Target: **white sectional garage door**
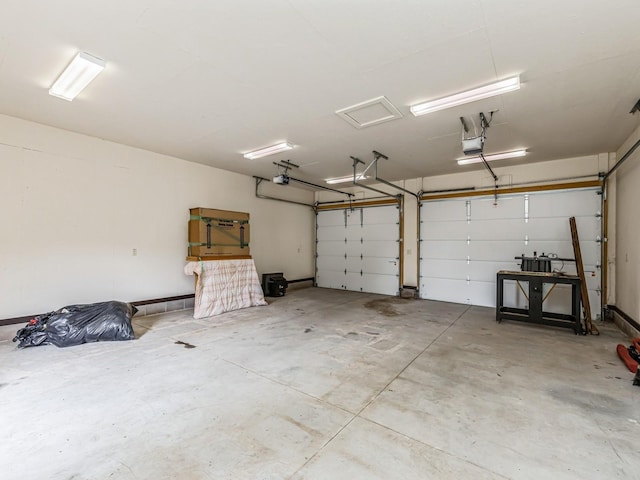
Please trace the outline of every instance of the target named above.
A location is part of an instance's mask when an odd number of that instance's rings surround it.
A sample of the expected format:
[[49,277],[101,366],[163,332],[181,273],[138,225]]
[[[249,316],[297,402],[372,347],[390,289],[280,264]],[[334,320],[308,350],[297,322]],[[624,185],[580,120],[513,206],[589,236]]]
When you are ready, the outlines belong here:
[[321,210],[317,212],[316,257],[316,284],[320,287],[393,295],[397,295],[399,291],[399,207],[393,205],[334,210]]
[[[496,275],[497,270],[520,270],[520,260],[515,260],[514,256],[539,254],[556,254],[561,258],[574,258],[568,217],[576,217],[593,318],[600,313],[600,201],[599,189],[575,189],[499,196],[496,205],[493,197],[474,197],[425,201],[421,208],[421,251],[420,294],[421,298],[495,307]],[[545,311],[570,312],[570,286],[557,286],[545,303]],[[504,294],[505,305],[522,307],[526,305],[526,299],[515,282],[506,282]],[[571,274],[576,274],[575,263],[554,261],[551,268]]]

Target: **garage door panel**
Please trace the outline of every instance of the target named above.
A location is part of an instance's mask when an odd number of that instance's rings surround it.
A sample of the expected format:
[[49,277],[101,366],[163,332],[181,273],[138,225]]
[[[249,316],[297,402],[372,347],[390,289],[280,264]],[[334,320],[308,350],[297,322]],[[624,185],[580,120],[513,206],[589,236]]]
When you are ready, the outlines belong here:
[[322,256],[326,255],[333,256],[344,256],[346,248],[344,241],[334,242],[325,241],[323,242],[318,242],[316,247],[316,251],[318,256]]
[[[587,265],[595,266],[595,265],[600,263],[599,261],[601,253],[601,246],[599,242],[591,241],[580,241],[580,248],[583,261],[586,270]],[[571,256],[573,259],[573,254]]]
[[398,256],[399,244],[397,241],[393,240],[391,241],[367,241],[362,244],[360,252],[361,252],[363,256],[372,257],[387,256],[392,255],[394,259]]
[[423,203],[421,206],[421,219],[425,221],[439,221],[462,220],[466,221],[467,217],[467,212],[466,201],[462,200],[453,200],[451,201],[434,201]]
[[514,265],[518,265],[520,261],[513,258],[522,254],[524,242],[520,241],[470,241],[468,248],[468,254],[471,260],[484,260],[493,261],[510,262]]
[[[523,249],[518,255],[525,253],[526,256],[532,256],[535,251],[537,255],[546,254],[544,255],[555,254],[561,258],[574,258],[573,246],[571,240],[539,241],[530,240],[527,246],[523,244]],[[600,254],[600,246],[598,242],[580,241],[580,247],[585,269],[587,265],[594,265],[599,262]],[[561,268],[562,262],[552,261],[552,268]],[[565,267],[574,263],[572,262],[565,262]]]
[[[588,290],[590,304],[592,312],[599,312],[601,311],[601,297],[599,293],[594,289],[592,289]],[[595,314],[593,313],[592,314],[592,318],[596,318]]]
[[349,256],[354,257],[358,257],[360,256],[362,252],[362,248],[363,244],[358,240],[356,241],[348,241],[345,245],[344,249],[348,257]]
[[363,267],[363,260],[359,257],[352,257],[348,256],[343,262],[344,268],[346,268],[347,272],[355,272],[360,273]]
[[496,281],[496,275],[499,270],[519,270],[519,268],[515,262],[486,261],[471,260],[468,266],[468,274],[471,281],[491,282],[495,285]]
[[[543,311],[555,312],[556,313],[571,314],[571,304],[572,294],[570,286],[558,284],[548,296],[543,305]],[[553,285],[544,285],[543,295],[547,295]]]
[[453,259],[464,260],[469,254],[469,247],[466,241],[425,240],[421,242],[421,256],[425,257],[426,256],[430,259],[445,259],[449,258]]
[[[503,284],[503,302],[504,306],[518,308],[527,308],[528,304],[528,301],[524,294],[517,285],[516,281],[509,280],[505,280]],[[523,287],[527,293],[528,291],[528,284],[524,283]],[[494,296],[493,306],[495,305],[495,298]]]
[[[550,312],[567,314],[571,314],[571,287],[567,285],[557,284],[554,289],[552,284],[543,284],[543,289],[542,296],[547,298],[543,304],[543,311]],[[520,281],[521,289],[517,287],[517,281],[505,280],[503,290],[503,302],[504,306],[522,308],[528,308],[528,300],[525,295],[529,295],[529,282],[524,281]],[[495,297],[493,303],[495,304]]]
[[492,307],[495,306],[496,292],[496,286],[495,281],[470,281],[467,289],[468,301],[472,305]]
[[468,303],[461,300],[468,298],[468,285],[466,280],[462,280],[441,278],[435,278],[423,277],[421,282],[420,293],[421,298],[459,303]]
[[429,261],[426,267],[421,272],[422,277],[446,279],[454,279],[467,280],[468,272],[468,265],[466,260],[462,261],[458,260],[446,260],[434,259]]
[[[469,222],[466,221],[467,210],[465,200],[425,202],[421,215],[421,285],[428,290],[419,292],[422,298],[495,306],[495,275],[498,270],[520,270],[520,260],[515,260],[514,256],[554,253],[563,258],[574,258],[568,217],[576,217],[590,298],[595,297],[592,307],[592,316],[599,312],[599,299],[597,289],[600,284],[600,269],[596,268],[600,261],[600,244],[595,241],[600,233],[600,218],[595,216],[600,208],[600,198],[593,189],[580,191],[574,190],[528,193],[526,201],[524,193],[498,198],[498,205],[493,206],[493,198],[469,198]],[[523,307],[527,304],[523,294],[513,285],[505,287],[505,304]],[[570,295],[570,289],[564,288],[552,294],[557,296],[545,309],[570,309],[570,303],[563,295]],[[575,264],[569,261],[563,266],[561,262],[553,261],[552,268],[571,273],[575,272]],[[528,221],[524,221],[526,206],[528,210]],[[592,270],[596,273],[592,278],[588,273]]]
[[397,276],[399,272],[399,263],[397,259],[378,257],[365,257],[362,263],[363,265],[362,269],[364,273],[371,274],[383,274]]
[[523,221],[525,216],[524,199],[523,195],[515,197],[500,197],[496,206],[493,198],[486,198],[472,199],[470,203],[469,212],[471,221],[482,220],[505,219],[514,220],[518,219]]
[[318,287],[328,288],[343,289],[345,284],[345,276],[344,272],[328,271],[319,271],[316,275],[316,283]]
[[398,261],[399,253],[399,210],[394,206],[384,206],[341,211],[318,211],[317,259],[316,259],[318,286],[325,287],[397,295],[398,291],[399,273]]
[[363,209],[363,225],[388,224],[398,224],[399,218],[399,211],[396,205],[393,206],[373,207]]
[[362,278],[362,291],[372,293],[395,296],[399,294],[398,277],[389,275],[365,274]]
[[515,220],[511,219],[501,219],[499,220],[472,220],[468,225],[467,230],[471,240],[517,240],[524,241],[527,227],[523,219],[519,219]]
[[541,240],[545,241],[552,240],[565,239],[570,238],[570,230],[568,218],[531,218],[528,223],[528,227],[526,233],[530,241],[536,241]]
[[[566,218],[534,218],[529,220],[526,232],[530,239],[537,240],[571,239],[570,227],[568,217]],[[578,235],[581,240],[596,240],[599,234],[600,228],[600,223],[599,219],[593,218],[582,218],[580,223],[577,218],[576,220]]]
[[345,227],[345,214],[343,210],[331,210],[329,211],[319,211],[316,217],[318,227],[333,226],[340,226]]
[[351,272],[347,271],[345,278],[345,289],[352,291],[364,291],[363,288],[362,276],[359,271],[357,272]]
[[[600,236],[601,228],[601,218],[592,215],[587,217],[576,217],[576,225],[578,233],[580,240],[596,240]],[[567,220],[567,228],[569,228],[568,224],[569,222]]]
[[585,279],[587,284],[587,288],[590,290],[595,291],[599,289],[600,285],[600,277],[597,273],[597,271],[595,276],[593,275],[589,272],[585,272]]
[[370,241],[377,241],[392,240],[397,241],[399,238],[399,228],[397,224],[378,224],[374,225],[366,225],[362,227],[362,237],[365,242]]
[[325,271],[344,271],[345,267],[345,261],[344,257],[336,256],[319,256],[317,260],[317,266],[318,270]]
[[559,217],[567,219],[571,216],[593,216],[600,208],[600,197],[595,190],[578,190],[570,192],[547,192],[532,194],[529,197],[529,212],[531,217]]
[[345,210],[346,225],[350,228],[356,227],[360,227],[362,225],[362,221],[363,217],[361,208],[357,208],[352,210]]
[[341,240],[344,241],[347,231],[344,226],[326,226],[317,230],[316,237],[318,241],[337,241]]
[[434,222],[427,225],[423,223],[421,224],[422,234],[422,240],[467,240],[468,232],[467,220],[464,221],[452,221]]
[[528,244],[522,244],[522,250],[519,254],[525,253],[526,256],[533,256],[534,252],[538,255],[544,253],[547,255],[552,253],[556,254],[561,258],[574,258],[573,247],[570,239],[564,240],[529,240]]
[[361,226],[359,225],[355,225],[357,226],[348,226],[345,230],[345,237],[346,237],[348,241],[356,241],[361,242],[363,238],[363,230]]

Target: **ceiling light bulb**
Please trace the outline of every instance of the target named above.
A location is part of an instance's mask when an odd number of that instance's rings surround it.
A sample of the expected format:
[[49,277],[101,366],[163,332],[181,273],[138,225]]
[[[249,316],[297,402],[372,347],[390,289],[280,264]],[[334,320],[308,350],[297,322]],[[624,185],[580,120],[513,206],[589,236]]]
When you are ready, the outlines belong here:
[[[336,184],[341,183],[352,182],[354,178],[353,174],[348,176],[340,177],[326,179],[325,182],[328,184]],[[364,180],[370,177],[367,176],[362,175],[364,174],[358,174],[355,181]]]
[[[493,161],[497,160],[513,158],[522,157],[527,154],[527,149],[520,149],[518,150],[484,155],[484,159],[487,161]],[[458,165],[464,165],[478,163],[482,163],[482,158],[479,156],[469,157],[461,158],[457,160]]]
[[49,90],[49,94],[66,100],[71,101],[107,66],[105,61],[86,52],[79,52],[54,83]]
[[487,85],[434,100],[411,106],[410,109],[414,116],[418,116],[437,111],[468,103],[520,89],[520,80],[518,75],[510,78]]
[[293,145],[292,145],[287,142],[281,142],[281,143],[246,153],[243,154],[244,158],[250,159],[251,160],[261,158],[270,155],[293,149]]

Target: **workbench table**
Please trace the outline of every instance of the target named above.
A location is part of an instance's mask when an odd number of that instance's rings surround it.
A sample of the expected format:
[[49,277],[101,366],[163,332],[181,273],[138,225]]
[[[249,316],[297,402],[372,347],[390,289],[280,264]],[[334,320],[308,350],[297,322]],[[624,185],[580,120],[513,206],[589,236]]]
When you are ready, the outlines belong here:
[[[542,272],[514,271],[501,270],[497,272],[496,305],[496,321],[513,320],[558,327],[570,328],[577,334],[585,334],[581,321],[581,301],[580,280],[579,276]],[[543,284],[567,284],[572,286],[571,305],[571,315],[543,311],[543,302],[547,298],[543,296]],[[505,307],[503,297],[503,285],[505,280],[514,280],[518,282],[528,282],[528,308]]]

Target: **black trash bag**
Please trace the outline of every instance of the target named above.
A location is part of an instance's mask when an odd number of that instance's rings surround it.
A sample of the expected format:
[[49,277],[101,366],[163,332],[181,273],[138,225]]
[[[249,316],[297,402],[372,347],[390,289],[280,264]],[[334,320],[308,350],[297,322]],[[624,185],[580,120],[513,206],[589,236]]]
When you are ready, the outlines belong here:
[[134,333],[131,323],[131,318],[137,312],[137,308],[127,303],[113,301],[99,303],[67,306],[56,311],[34,317],[24,328],[19,330],[13,340],[15,342],[19,341],[18,348],[51,344],[61,347],[65,347],[100,341],[121,341],[134,339]]

